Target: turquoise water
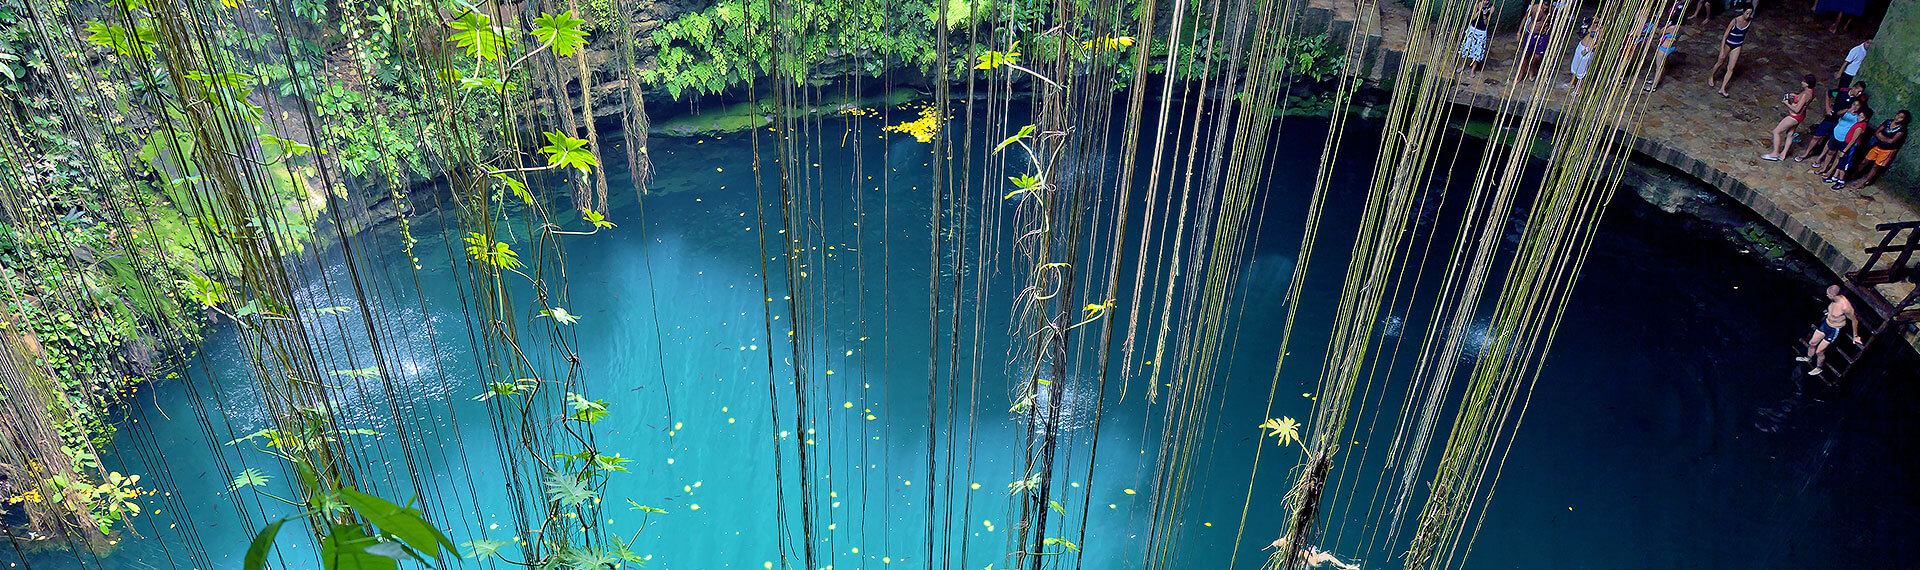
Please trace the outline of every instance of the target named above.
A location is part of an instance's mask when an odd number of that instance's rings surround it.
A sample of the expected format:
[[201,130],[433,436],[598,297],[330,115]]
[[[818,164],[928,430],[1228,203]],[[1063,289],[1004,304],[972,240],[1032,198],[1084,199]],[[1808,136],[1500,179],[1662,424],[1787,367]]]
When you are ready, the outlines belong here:
[[[1819,309],[1817,276],[1780,268],[1719,237],[1715,223],[1664,213],[1623,192],[1610,211],[1465,568],[1754,568],[1899,567],[1915,555],[1900,537],[1920,519],[1912,478],[1911,355],[1887,349],[1841,388],[1805,381],[1791,365],[1790,345]],[[780,557],[772,438],[793,424],[769,411],[769,387],[792,409],[785,338],[766,339],[749,149],[745,135],[655,139],[650,149],[660,171],[643,222],[632,196],[616,200],[610,216],[620,227],[567,242],[568,283],[588,395],[608,401],[613,414],[596,428],[600,446],[634,461],[604,492],[611,506],[633,501],[671,511],[650,518],[636,545],[656,569],[760,568]],[[939,384],[935,472],[928,468],[928,147],[902,135],[868,139],[862,160],[876,178],[851,190],[850,151],[824,151],[822,185],[810,239],[833,254],[813,270],[817,361],[834,375],[814,374],[818,565],[840,568],[1003,568],[1016,513],[1007,495],[1024,437],[1010,416],[1005,316],[1015,292],[990,289],[980,323],[980,365],[961,368],[952,398],[961,416],[947,416],[948,384]],[[379,432],[363,439],[372,490],[387,497],[419,496],[456,541],[514,536],[495,431],[481,402],[461,290],[434,214],[414,219],[422,242],[418,280],[399,254],[372,256],[376,312],[393,345],[394,398],[376,380],[352,379],[345,423]],[[46,552],[21,559],[38,567],[235,569],[256,526],[287,510],[250,492],[224,488],[237,470],[253,466],[276,476],[267,491],[289,493],[281,470],[264,455],[223,444],[267,425],[244,360],[228,330],[216,330],[182,375],[140,395],[108,461],[159,491],[120,550],[105,559]],[[1239,300],[1243,305],[1210,407],[1214,430],[1196,465],[1193,492],[1180,514],[1174,568],[1228,567],[1279,338],[1277,323],[1313,170],[1305,154],[1281,156]],[[1143,402],[1137,387],[1125,400],[1108,395],[1095,469],[1068,473],[1068,511],[1089,513],[1081,568],[1136,568],[1144,555],[1160,410]],[[1255,490],[1237,566],[1252,569],[1280,528],[1285,463],[1270,451]],[[1325,546],[1370,568],[1400,565],[1356,505],[1334,504]],[[1319,354],[1343,264],[1339,254],[1316,260],[1294,354]],[[1344,157],[1326,227],[1341,241],[1357,216],[1370,150]],[[351,305],[353,289],[336,251],[307,280],[308,306]],[[356,317],[317,325],[336,370],[371,365],[339,347],[367,345]],[[1069,385],[1070,464],[1083,464],[1095,396],[1084,381]],[[1314,363],[1289,363],[1273,415],[1308,416]],[[1336,481],[1351,488],[1372,487],[1388,433],[1347,451],[1358,463],[1335,470]],[[1303,148],[1318,148],[1327,124],[1293,119],[1284,135]],[[625,537],[642,527],[640,512],[607,508],[608,527]],[[276,563],[314,568],[301,539],[285,538]],[[390,226],[363,238],[360,246],[394,250],[398,240]],[[786,448],[787,501],[797,502],[792,447]],[[1347,141],[1378,136],[1362,124]],[[945,540],[929,551],[928,529]]]

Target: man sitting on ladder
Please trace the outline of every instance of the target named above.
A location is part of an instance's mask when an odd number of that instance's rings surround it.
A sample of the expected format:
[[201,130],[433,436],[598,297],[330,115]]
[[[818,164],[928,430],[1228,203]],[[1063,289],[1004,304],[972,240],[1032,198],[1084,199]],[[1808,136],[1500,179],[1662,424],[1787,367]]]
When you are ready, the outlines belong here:
[[1807,355],[1795,358],[1800,362],[1812,362],[1813,366],[1807,375],[1819,375],[1824,367],[1825,352],[1831,343],[1839,337],[1843,326],[1852,326],[1853,342],[1857,345],[1863,345],[1859,332],[1859,326],[1855,311],[1850,301],[1842,292],[1840,285],[1830,285],[1826,290],[1826,295],[1830,301],[1824,312],[1822,321],[1817,323],[1808,344]]

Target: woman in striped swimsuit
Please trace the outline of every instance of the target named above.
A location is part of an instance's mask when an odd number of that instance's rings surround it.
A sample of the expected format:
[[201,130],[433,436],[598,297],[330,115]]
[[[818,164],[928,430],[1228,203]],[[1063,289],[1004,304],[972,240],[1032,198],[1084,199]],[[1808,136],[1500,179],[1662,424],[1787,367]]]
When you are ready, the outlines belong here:
[[[1725,97],[1730,97],[1726,90],[1726,86],[1732,77],[1752,22],[1752,8],[1742,5],[1728,26],[1723,44],[1720,48],[1718,59],[1709,73],[1709,87],[1719,87],[1718,93]],[[1720,78],[1716,86],[1715,78],[1724,63],[1726,72]]]

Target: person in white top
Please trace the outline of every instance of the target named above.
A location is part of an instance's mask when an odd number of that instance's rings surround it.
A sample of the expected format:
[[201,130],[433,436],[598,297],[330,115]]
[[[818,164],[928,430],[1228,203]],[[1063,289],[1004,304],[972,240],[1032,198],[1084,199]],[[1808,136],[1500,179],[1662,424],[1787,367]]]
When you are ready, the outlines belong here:
[[1849,86],[1858,73],[1862,62],[1865,58],[1868,50],[1874,41],[1870,39],[1851,49],[1846,57],[1843,68],[1834,76],[1837,87],[1843,89]]

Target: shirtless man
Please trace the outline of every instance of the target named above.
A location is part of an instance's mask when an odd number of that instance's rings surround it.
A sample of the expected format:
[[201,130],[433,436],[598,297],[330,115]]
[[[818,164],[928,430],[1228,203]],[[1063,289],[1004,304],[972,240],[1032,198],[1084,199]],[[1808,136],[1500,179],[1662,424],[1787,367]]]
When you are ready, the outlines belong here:
[[1547,49],[1553,6],[1548,0],[1536,0],[1527,8],[1527,13],[1518,33],[1519,38],[1520,68],[1520,81],[1525,81],[1536,76]]
[[1800,362],[1812,362],[1813,366],[1807,375],[1819,375],[1824,367],[1824,352],[1830,344],[1840,337],[1842,327],[1851,326],[1853,333],[1853,342],[1857,345],[1863,344],[1859,335],[1859,326],[1854,307],[1838,285],[1830,285],[1825,291],[1830,302],[1824,312],[1822,321],[1817,324],[1808,345],[1807,355],[1795,358]]

